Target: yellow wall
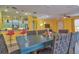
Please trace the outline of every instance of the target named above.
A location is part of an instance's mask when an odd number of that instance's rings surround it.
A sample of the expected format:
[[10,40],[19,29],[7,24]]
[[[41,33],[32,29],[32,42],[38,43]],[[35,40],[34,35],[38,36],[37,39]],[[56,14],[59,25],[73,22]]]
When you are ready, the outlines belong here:
[[44,19],[39,19],[38,17],[37,22],[37,26],[38,24],[37,30],[44,30],[45,28],[45,24],[43,23],[46,23]]
[[56,19],[47,19],[45,20],[47,24],[50,24],[50,27],[53,31],[58,32],[58,20]]
[[[45,28],[44,23],[45,22],[44,19],[34,18],[32,16],[28,16],[28,23],[29,31],[33,30],[33,26],[32,23],[34,19],[35,23],[35,27],[34,30],[44,30],[45,29],[44,26]],[[40,24],[43,24],[41,27]]]
[[[70,32],[75,32],[74,19],[70,18],[62,18],[61,22],[62,21],[63,22],[63,26],[64,28],[62,29],[65,29],[69,31]],[[59,28],[58,30],[58,24],[59,20],[55,19],[53,19],[49,20],[51,19],[47,19],[45,20],[47,24],[50,24],[50,27],[53,31],[58,32]]]
[[33,19],[32,16],[28,16],[28,23],[29,31],[33,30],[32,29],[32,23]]
[[[35,18],[35,20],[32,16],[28,16],[28,23],[29,31],[33,30],[32,22],[34,19],[36,23],[37,25],[37,29],[35,26],[35,30],[41,30],[45,29],[44,21],[45,22],[47,23],[50,24],[51,29],[56,32],[58,31],[58,20],[56,19],[50,19],[52,20],[48,19],[43,20],[45,19],[43,19]],[[75,18],[79,18],[79,16],[71,17],[73,18],[71,21],[71,18],[64,18],[62,19],[64,24],[64,29],[70,30],[68,31],[70,32],[74,32],[75,30],[74,24],[74,20]],[[2,24],[2,16],[0,11],[0,29],[1,29],[3,25]],[[40,24],[43,24],[41,27]],[[10,20],[12,18],[11,16]]]
[[65,29],[69,31],[70,32],[74,32],[74,20],[71,18],[63,18],[64,28]]
[[[37,30],[44,30],[45,28],[44,22],[51,25],[50,26],[50,27],[53,31],[58,32],[59,28],[58,30],[58,24],[59,20],[55,18],[56,19],[38,19],[40,18],[33,19],[30,15],[29,17],[29,21],[28,19],[29,24],[28,22],[29,30],[32,30],[32,21],[35,20],[37,24],[37,28],[34,29]],[[69,31],[70,32],[75,32],[74,22],[74,18],[63,18],[61,19],[63,22],[63,26],[64,28],[62,29],[65,29]],[[40,24],[43,24],[43,26],[40,26]]]

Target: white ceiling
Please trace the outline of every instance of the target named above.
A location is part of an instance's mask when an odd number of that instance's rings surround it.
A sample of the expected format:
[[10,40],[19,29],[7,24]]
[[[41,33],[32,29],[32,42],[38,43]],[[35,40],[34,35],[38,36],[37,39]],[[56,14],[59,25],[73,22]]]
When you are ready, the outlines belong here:
[[[77,15],[75,14],[79,15],[78,12],[79,14],[79,6],[73,5],[10,5],[12,6],[8,5],[9,8],[16,7],[18,9],[15,9],[20,11],[24,10],[24,12],[31,12],[29,13],[33,14],[33,12],[37,12],[37,15],[40,16],[44,15],[48,15],[52,17],[59,17],[65,15],[63,14],[70,15]],[[8,6],[0,6],[0,8],[3,8]]]

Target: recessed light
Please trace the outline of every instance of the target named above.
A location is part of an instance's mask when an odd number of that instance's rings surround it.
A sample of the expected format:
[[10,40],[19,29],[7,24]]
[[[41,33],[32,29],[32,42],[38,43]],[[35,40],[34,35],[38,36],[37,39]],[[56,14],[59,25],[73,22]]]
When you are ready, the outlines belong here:
[[28,15],[28,13],[25,13],[25,15]]
[[8,12],[8,9],[3,10],[6,12]]
[[16,15],[17,14],[20,12],[16,11]]
[[11,16],[6,16],[9,17]]
[[68,17],[63,17],[66,18]]

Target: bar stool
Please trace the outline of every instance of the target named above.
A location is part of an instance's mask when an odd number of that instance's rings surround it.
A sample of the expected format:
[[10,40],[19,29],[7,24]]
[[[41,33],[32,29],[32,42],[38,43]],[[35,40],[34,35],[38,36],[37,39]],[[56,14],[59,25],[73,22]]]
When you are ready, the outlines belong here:
[[14,34],[14,30],[8,30],[6,35],[7,35],[11,38],[9,39],[10,41],[10,45],[12,48],[12,37]]

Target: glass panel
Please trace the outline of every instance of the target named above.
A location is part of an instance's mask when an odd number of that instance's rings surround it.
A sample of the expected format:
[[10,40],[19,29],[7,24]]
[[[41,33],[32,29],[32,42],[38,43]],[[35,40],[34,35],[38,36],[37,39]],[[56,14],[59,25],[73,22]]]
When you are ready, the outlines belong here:
[[78,32],[79,30],[79,19],[75,19],[75,23],[74,21],[75,25],[75,32]]

